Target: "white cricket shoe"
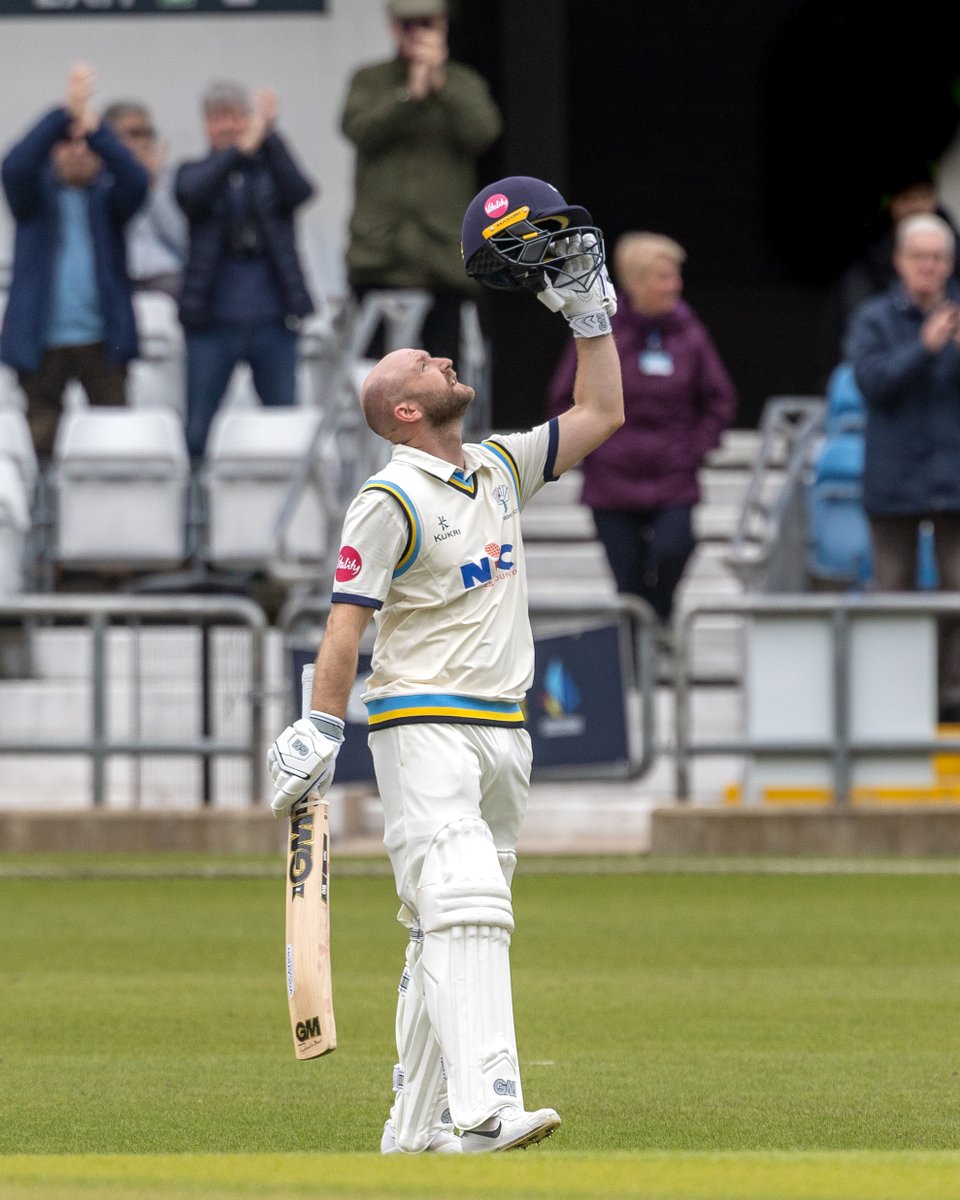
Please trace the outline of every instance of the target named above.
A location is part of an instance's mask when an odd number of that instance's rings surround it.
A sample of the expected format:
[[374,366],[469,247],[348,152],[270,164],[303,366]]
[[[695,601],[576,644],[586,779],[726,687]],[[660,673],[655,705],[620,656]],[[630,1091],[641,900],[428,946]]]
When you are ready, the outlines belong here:
[[461,1133],[461,1147],[463,1153],[485,1153],[522,1148],[538,1143],[551,1135],[562,1123],[556,1111],[550,1108],[544,1108],[530,1112],[525,1111],[516,1106],[506,1106],[478,1128]]
[[[451,1131],[440,1129],[434,1135],[424,1152],[431,1152],[447,1154],[462,1152],[460,1138]],[[392,1120],[388,1119],[385,1124],[380,1145],[381,1154],[399,1154],[403,1152],[397,1144],[395,1129]]]

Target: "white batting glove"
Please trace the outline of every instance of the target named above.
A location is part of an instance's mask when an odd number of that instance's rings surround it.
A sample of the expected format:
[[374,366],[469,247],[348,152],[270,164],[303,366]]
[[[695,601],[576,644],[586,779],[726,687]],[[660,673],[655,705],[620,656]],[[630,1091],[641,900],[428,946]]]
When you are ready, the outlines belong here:
[[[616,293],[604,263],[588,288],[584,288],[575,277],[588,273],[594,264],[592,255],[586,254],[568,260],[563,269],[574,277],[551,282],[537,294],[539,300],[552,311],[562,313],[570,326],[574,337],[592,337],[611,333],[610,319],[617,310]],[[580,246],[586,250],[593,250],[598,243],[594,234],[584,234],[571,236],[564,248],[568,252]]]
[[332,783],[337,755],[344,739],[344,721],[334,716],[320,712],[311,712],[309,718],[301,718],[285,729],[268,750],[267,761],[271,778],[276,790],[270,805],[277,819],[287,819],[293,805],[311,791],[324,795]]

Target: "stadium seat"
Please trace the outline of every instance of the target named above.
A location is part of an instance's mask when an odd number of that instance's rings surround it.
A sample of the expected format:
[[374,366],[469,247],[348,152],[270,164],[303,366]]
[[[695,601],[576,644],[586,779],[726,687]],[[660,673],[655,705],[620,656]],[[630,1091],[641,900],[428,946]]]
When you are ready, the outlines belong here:
[[861,587],[870,579],[871,567],[869,526],[862,505],[863,441],[860,434],[849,432],[828,436],[813,464],[813,477],[808,489],[808,512],[810,535],[810,571],[820,581]]
[[24,556],[31,523],[29,496],[18,467],[12,458],[3,455],[0,459],[0,595],[23,591],[24,575]]
[[18,381],[15,371],[5,364],[0,364],[0,408],[12,407],[20,411],[24,411],[26,407],[26,400]]
[[185,347],[176,304],[170,296],[159,292],[135,292],[133,298],[140,348],[140,355],[129,364],[126,387],[129,404],[133,407],[169,406],[182,418],[185,412]]
[[[863,441],[859,433],[850,431],[828,436],[814,465],[814,478],[808,490],[808,510],[811,540],[810,568],[813,575],[822,581],[863,587],[872,579],[872,556],[869,523],[862,505]],[[939,581],[932,522],[925,521],[920,524],[917,542],[916,583],[918,590],[930,591],[938,589]]]
[[852,366],[848,363],[840,363],[832,371],[826,387],[827,410],[826,419],[827,431],[829,434],[861,430],[865,427],[866,415],[865,401],[855,381]]
[[939,585],[939,575],[935,552],[935,541],[933,527],[931,521],[925,521],[920,524],[917,549],[917,586],[919,590],[928,591],[936,590]]
[[[220,409],[211,428],[203,474],[206,503],[206,534],[205,559],[216,568],[264,568],[281,553],[277,532],[278,521],[323,419],[318,409],[298,406],[287,408],[234,407]],[[322,560],[330,544],[331,505],[322,481],[325,466],[321,465],[317,474],[307,479],[286,528],[286,551],[301,561]]]
[[26,491],[28,497],[32,496],[38,474],[38,462],[29,427],[25,414],[20,408],[0,405],[0,458],[6,459],[12,462],[16,468]]
[[171,409],[163,407],[138,409],[95,406],[67,411],[61,420],[53,450],[54,537],[51,554],[54,561],[64,566],[117,570],[155,569],[179,566],[186,557],[186,508],[189,480],[189,462],[182,422]]
[[141,354],[148,358],[174,357],[183,355],[184,339],[176,302],[167,293],[151,291],[135,291],[133,295],[133,303]]

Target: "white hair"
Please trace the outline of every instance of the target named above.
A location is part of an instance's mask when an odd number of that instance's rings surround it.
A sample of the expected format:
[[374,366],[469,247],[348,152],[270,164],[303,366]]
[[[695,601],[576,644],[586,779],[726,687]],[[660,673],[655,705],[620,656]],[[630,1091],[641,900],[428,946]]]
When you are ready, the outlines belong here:
[[912,235],[916,233],[936,233],[942,238],[945,247],[952,257],[955,251],[955,236],[949,224],[943,219],[935,214],[925,213],[918,213],[905,218],[896,226],[896,249],[901,251]]

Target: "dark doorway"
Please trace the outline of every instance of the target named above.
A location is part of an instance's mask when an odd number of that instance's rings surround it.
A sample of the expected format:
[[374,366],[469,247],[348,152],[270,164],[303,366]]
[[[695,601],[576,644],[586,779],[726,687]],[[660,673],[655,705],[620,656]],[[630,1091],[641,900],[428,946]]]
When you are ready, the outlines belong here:
[[[769,395],[820,393],[834,355],[828,319],[833,284],[846,261],[861,248],[892,173],[908,158],[938,158],[957,129],[960,15],[923,0],[894,20],[863,0],[729,0],[607,0],[602,4],[549,0],[536,6],[493,0],[485,5],[462,3],[454,31],[454,51],[484,72],[504,110],[507,132],[481,165],[484,181],[510,174],[538,174],[556,184],[570,201],[584,204],[604,230],[609,248],[626,229],[665,231],[687,249],[686,296],[710,329],[741,393],[739,425],[754,426]],[[499,427],[517,427],[542,419],[544,391],[566,335],[561,323],[524,297],[491,295],[487,314],[494,347],[494,420]]]

